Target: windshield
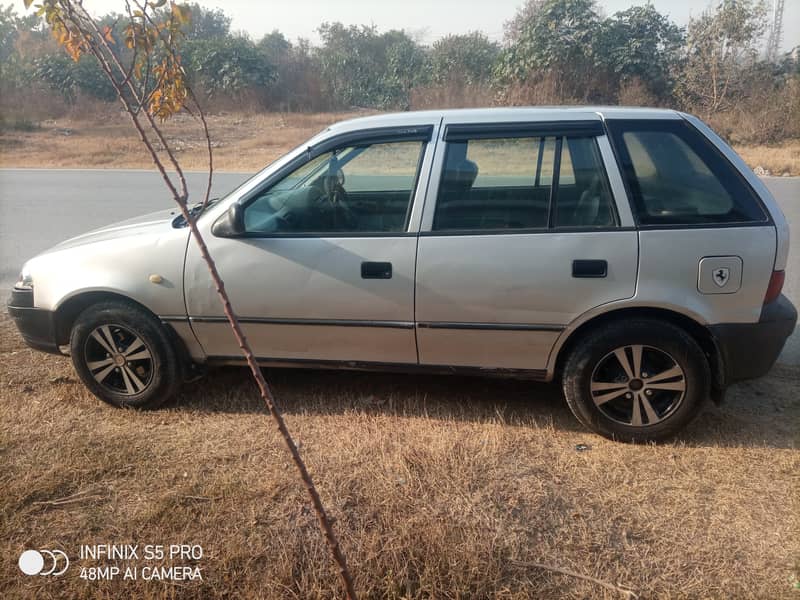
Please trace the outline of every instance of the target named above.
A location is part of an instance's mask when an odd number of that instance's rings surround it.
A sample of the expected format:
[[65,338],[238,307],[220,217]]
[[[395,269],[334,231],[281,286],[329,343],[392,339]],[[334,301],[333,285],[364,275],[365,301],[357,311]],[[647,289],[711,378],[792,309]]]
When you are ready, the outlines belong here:
[[283,191],[297,188],[302,186],[313,180],[320,169],[327,166],[330,155],[328,152],[313,159],[296,170],[276,184],[270,189],[273,191]]

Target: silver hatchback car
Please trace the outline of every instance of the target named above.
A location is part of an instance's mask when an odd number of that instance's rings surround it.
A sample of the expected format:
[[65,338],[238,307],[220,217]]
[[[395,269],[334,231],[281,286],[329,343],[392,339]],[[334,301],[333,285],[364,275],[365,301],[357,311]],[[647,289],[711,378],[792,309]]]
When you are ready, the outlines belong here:
[[[688,423],[708,397],[720,399],[729,383],[766,374],[795,326],[797,311],[781,293],[789,245],[788,224],[767,189],[730,148],[696,117],[669,110],[610,108],[524,108],[413,112],[360,118],[331,126],[195,216],[256,354],[264,365],[512,375],[542,381],[560,380],[568,405],[582,424],[603,435],[626,440],[651,440],[671,436]],[[70,354],[81,380],[101,399],[118,406],[153,407],[168,399],[184,379],[195,376],[206,365],[242,361],[204,264],[182,218],[166,210],[74,237],[27,262],[12,293],[9,311],[28,344],[41,350]]]

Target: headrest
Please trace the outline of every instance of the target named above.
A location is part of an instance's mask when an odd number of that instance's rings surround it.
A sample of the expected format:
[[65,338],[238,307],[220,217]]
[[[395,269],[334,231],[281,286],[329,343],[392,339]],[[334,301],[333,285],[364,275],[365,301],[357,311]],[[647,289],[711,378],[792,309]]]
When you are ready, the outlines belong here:
[[466,188],[470,188],[473,184],[478,174],[478,167],[476,163],[467,159],[463,159],[453,165],[448,165],[445,174],[445,179],[448,184],[455,185]]

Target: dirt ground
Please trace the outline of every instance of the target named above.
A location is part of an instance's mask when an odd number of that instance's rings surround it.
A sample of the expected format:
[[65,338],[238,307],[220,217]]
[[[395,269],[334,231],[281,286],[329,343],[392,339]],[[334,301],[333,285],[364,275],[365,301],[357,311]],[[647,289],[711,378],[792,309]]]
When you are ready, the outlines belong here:
[[[152,163],[125,116],[110,105],[101,105],[92,119],[61,119],[29,124],[25,129],[7,128],[0,130],[0,167],[143,168],[152,168]],[[215,168],[222,171],[254,172],[329,125],[343,119],[370,114],[366,112],[354,113],[306,113],[215,114],[208,117],[214,148]],[[744,159],[761,174],[784,175],[800,175],[800,140],[791,140],[771,146],[734,146]],[[183,167],[189,170],[207,170],[207,158],[200,128],[190,116],[180,115],[164,124],[168,139],[174,146]]]
[[[797,447],[800,419],[799,368],[777,366],[767,378],[734,386],[724,407],[708,406],[677,443],[637,446],[614,443],[580,429],[553,386],[505,380],[270,369],[268,376],[335,524],[363,598],[622,598],[622,593],[530,563],[566,569],[635,591],[642,598],[797,598],[800,573],[800,454]],[[0,597],[5,598],[279,598],[336,598],[338,583],[302,488],[245,368],[221,369],[190,385],[166,408],[148,413],[114,409],[99,402],[78,381],[68,358],[40,354],[25,347],[7,315],[0,317],[0,517]],[[182,563],[201,567],[202,581],[85,581],[80,568],[98,563],[78,558],[79,544],[113,543],[200,544],[204,557]],[[15,561],[26,548],[62,548],[73,563],[60,579],[24,576]]]
[[[41,122],[32,131],[6,130],[0,134],[0,167],[75,168],[153,168],[152,162],[126,115],[106,106],[106,113],[93,120],[60,119]],[[222,171],[254,172],[335,122],[368,113],[266,113],[254,115],[234,114],[210,115],[208,119],[212,140],[215,169]],[[183,168],[189,170],[207,170],[208,160],[202,130],[191,116],[178,115],[164,124],[165,135],[174,148]]]

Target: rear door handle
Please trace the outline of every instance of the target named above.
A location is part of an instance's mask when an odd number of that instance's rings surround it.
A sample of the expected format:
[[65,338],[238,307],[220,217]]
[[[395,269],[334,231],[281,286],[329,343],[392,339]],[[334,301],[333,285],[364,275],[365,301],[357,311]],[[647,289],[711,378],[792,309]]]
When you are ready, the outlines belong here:
[[576,278],[604,278],[607,276],[608,266],[606,260],[591,260],[584,259],[580,260],[573,260],[572,265],[572,276]]
[[392,263],[388,262],[361,262],[361,277],[364,279],[392,279]]

